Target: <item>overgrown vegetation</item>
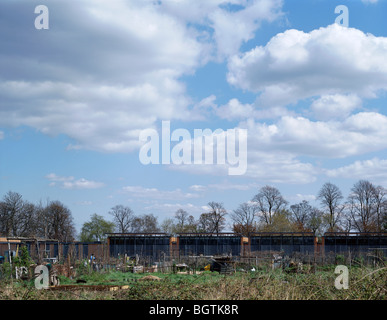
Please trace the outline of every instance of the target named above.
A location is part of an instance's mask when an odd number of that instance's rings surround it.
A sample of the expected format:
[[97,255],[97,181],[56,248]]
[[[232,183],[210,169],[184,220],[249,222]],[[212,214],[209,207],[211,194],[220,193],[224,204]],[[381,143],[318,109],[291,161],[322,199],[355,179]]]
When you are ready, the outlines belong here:
[[[273,270],[263,269],[252,272],[238,272],[232,275],[222,275],[216,272],[203,272],[199,274],[180,274],[152,273],[151,275],[160,279],[154,280],[140,281],[143,277],[151,274],[135,274],[126,272],[112,271],[103,273],[99,272],[86,272],[74,279],[61,277],[61,285],[78,285],[77,289],[69,291],[49,290],[39,290],[35,289],[33,280],[25,281],[10,280],[0,282],[0,299],[5,300],[21,299],[52,300],[80,300],[84,299],[93,300],[103,299],[126,300],[233,300],[367,300],[387,300],[387,268],[352,267],[349,271],[349,289],[336,289],[334,282],[337,276],[334,272],[334,266],[326,266],[323,270],[312,273],[287,273],[280,269]],[[115,291],[80,290],[83,285],[108,285],[125,286],[125,288]],[[82,283],[76,281],[81,279]]]
[[21,267],[27,267],[33,263],[34,263],[29,254],[29,252],[26,246],[22,246],[24,247],[21,247],[20,251],[17,257],[13,258],[13,262],[14,266]]

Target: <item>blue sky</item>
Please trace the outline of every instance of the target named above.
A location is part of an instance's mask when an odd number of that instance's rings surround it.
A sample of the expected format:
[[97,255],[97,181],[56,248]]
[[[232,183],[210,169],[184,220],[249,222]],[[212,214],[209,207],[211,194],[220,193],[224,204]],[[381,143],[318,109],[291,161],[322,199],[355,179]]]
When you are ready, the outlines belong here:
[[[141,0],[87,1],[49,1],[3,0],[0,4],[0,195],[14,190],[33,203],[59,200],[71,209],[77,231],[95,212],[109,219],[108,210],[118,204],[130,206],[136,214],[154,213],[161,222],[181,207],[197,218],[204,212],[209,201],[223,202],[229,212],[253,197],[266,184],[277,187],[291,204],[307,199],[316,205],[315,196],[326,181],[336,183],[346,197],[355,182],[363,178],[387,188],[387,21],[387,1],[279,0],[145,1]],[[193,133],[195,129],[247,129],[247,172],[239,176],[230,176],[222,165],[143,165],[139,159],[139,132],[148,129],[160,130],[162,121],[170,121],[171,131],[181,128]],[[34,24],[39,15],[33,11],[42,3],[49,9],[49,29],[37,30]],[[336,25],[335,7],[345,4],[349,13],[349,27]]]

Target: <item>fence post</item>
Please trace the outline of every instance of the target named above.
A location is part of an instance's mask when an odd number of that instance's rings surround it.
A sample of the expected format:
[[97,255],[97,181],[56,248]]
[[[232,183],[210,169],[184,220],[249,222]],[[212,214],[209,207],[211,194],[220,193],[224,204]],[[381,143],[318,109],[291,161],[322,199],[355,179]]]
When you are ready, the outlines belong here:
[[11,250],[9,238],[8,240],[7,238],[8,242],[8,253],[9,259],[11,270],[11,280],[12,278],[12,269],[13,271],[12,266],[12,261]]

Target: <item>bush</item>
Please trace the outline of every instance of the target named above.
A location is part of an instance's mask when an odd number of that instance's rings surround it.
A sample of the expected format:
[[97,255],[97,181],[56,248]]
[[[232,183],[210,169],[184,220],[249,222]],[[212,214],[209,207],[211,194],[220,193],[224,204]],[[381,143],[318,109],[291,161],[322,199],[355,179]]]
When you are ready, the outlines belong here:
[[17,257],[13,258],[13,265],[16,267],[27,267],[27,268],[32,264],[34,263],[29,254],[28,250],[26,246],[23,246],[20,250]]
[[3,282],[6,279],[10,279],[12,274],[12,271],[10,263],[6,262],[0,265],[0,278]]
[[344,255],[339,255],[339,254],[335,256],[335,263],[341,265],[345,263],[345,259]]

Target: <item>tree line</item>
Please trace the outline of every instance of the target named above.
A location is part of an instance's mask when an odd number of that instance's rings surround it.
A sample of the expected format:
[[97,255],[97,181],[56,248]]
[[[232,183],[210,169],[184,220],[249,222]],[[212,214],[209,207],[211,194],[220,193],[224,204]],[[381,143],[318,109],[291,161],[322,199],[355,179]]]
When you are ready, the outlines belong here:
[[361,180],[354,184],[348,197],[345,199],[340,189],[334,184],[328,182],[323,185],[316,196],[320,206],[316,207],[311,205],[308,201],[304,200],[299,203],[288,206],[288,202],[283,197],[278,189],[270,186],[263,186],[252,200],[240,205],[238,209],[234,210],[232,218],[234,222],[233,231],[245,234],[256,231],[281,232],[312,232],[317,235],[321,235],[326,232],[382,232],[387,231],[387,190],[381,186],[377,186],[366,180]]
[[[313,206],[306,200],[290,205],[285,199],[277,188],[267,185],[259,189],[257,194],[250,200],[241,204],[229,214],[222,203],[212,201],[207,204],[208,210],[200,215],[198,219],[183,209],[178,209],[172,218],[167,218],[160,222],[157,217],[152,214],[136,215],[130,207],[122,205],[113,206],[108,213],[112,219],[108,220],[102,216],[95,213],[83,224],[79,236],[77,236],[71,212],[65,205],[58,201],[50,201],[46,205],[38,204],[33,204],[23,199],[21,195],[15,192],[9,191],[0,202],[0,235],[11,237],[36,237],[50,239],[54,239],[65,242],[77,239],[84,242],[99,241],[105,240],[107,233],[149,233],[162,232],[170,234],[187,233],[219,233],[224,231],[227,226],[231,228],[232,232],[244,235],[254,232],[312,232],[317,235],[321,235],[325,232],[387,232],[387,189],[381,186],[377,186],[366,180],[361,180],[354,184],[349,195],[346,199],[339,188],[334,184],[328,182],[323,185],[316,196],[319,207]],[[229,225],[226,224],[229,216]]]
[[65,242],[74,240],[76,231],[74,226],[73,219],[71,212],[65,205],[58,201],[51,201],[44,205],[42,203],[34,204],[23,199],[22,195],[16,192],[9,191],[0,202],[0,235],[11,237],[27,237],[53,239]]

